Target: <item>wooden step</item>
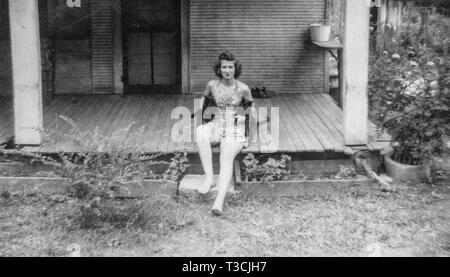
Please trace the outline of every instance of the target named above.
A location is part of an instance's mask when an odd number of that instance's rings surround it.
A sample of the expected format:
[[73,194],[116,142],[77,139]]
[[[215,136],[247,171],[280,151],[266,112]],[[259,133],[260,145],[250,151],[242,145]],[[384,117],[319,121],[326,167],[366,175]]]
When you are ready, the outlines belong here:
[[[189,174],[184,176],[184,177],[181,181],[179,187],[179,194],[187,196],[191,196],[199,193],[198,192],[199,187],[203,180],[203,175],[193,174]],[[227,192],[228,194],[232,194],[236,193],[235,187],[234,184],[234,177],[229,185]],[[211,189],[209,194],[211,198],[215,198],[216,197],[218,188],[214,185]],[[218,179],[218,175],[214,175],[214,183],[217,184]]]

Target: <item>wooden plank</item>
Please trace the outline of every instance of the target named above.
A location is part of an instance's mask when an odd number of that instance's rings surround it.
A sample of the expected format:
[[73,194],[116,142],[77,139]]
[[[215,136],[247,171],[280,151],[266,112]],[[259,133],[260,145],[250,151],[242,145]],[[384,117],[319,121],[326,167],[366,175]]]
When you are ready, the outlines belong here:
[[128,134],[124,137],[124,141],[129,145],[134,145],[138,147],[145,144],[146,138],[143,133],[140,133],[141,128],[146,128],[144,123],[148,119],[143,116],[147,111],[148,105],[151,105],[151,100],[153,97],[142,95],[138,96],[134,96],[132,100],[134,100],[128,103],[131,105],[128,109],[127,113],[122,117],[124,117],[117,129],[121,129],[128,128],[133,122],[135,123],[133,127],[129,129]]
[[[260,125],[258,129],[258,136],[259,152],[263,153],[277,151],[288,151],[294,148],[293,144],[287,136],[279,136],[278,147],[277,149],[273,148],[272,149],[272,145],[267,145],[264,139],[272,135],[272,132],[268,130],[271,129],[266,125]],[[273,102],[268,99],[258,99],[258,108],[267,107],[267,116],[271,116],[271,107],[278,107],[279,109],[279,104],[276,104],[274,100]],[[279,120],[280,120],[279,125],[279,132],[281,133],[286,132],[284,127],[282,123],[284,119],[284,115],[280,109]],[[264,120],[264,118],[261,118],[260,110],[259,108],[258,115],[258,120]],[[270,126],[274,123],[271,120]]]
[[102,117],[98,119],[102,122],[102,124],[99,129],[100,134],[107,136],[110,131],[109,129],[112,124],[114,124],[114,122],[120,113],[120,110],[125,106],[127,101],[126,98],[119,97],[115,96],[109,96],[114,98],[114,104],[111,109],[111,111],[106,117]]
[[291,104],[292,109],[297,116],[297,122],[305,132],[304,135],[306,143],[310,143],[306,145],[307,151],[320,152],[330,148],[330,144],[326,140],[322,138],[320,132],[317,131],[317,127],[315,122],[313,123],[311,118],[313,115],[308,108],[309,104],[307,100],[299,95],[293,97],[295,105]]
[[[191,99],[188,95],[184,94],[179,96],[177,103],[180,107],[184,107],[188,109],[189,109],[191,115],[192,113],[190,107],[190,103]],[[179,152],[183,152],[184,150],[184,141],[177,142],[171,139],[171,142],[168,147],[168,151]],[[193,140],[193,135],[192,131],[193,129],[192,124],[193,126],[193,120],[189,118],[190,125],[189,128],[191,136],[186,139],[189,140]],[[185,126],[187,129],[182,131],[187,131],[188,126]],[[180,128],[175,131],[180,132]],[[172,121],[173,125],[176,122]],[[178,126],[181,128],[184,126]]]
[[14,133],[13,129],[9,127],[5,128],[2,127],[2,133],[0,135],[0,143],[2,143],[6,142],[12,138],[13,138],[14,134]]
[[329,64],[330,54],[328,51],[323,51],[325,52],[325,56],[324,73],[324,93],[329,94],[330,90],[330,71],[329,67],[330,68]]
[[65,97],[61,96],[55,96],[55,97],[51,103],[44,109],[44,129],[50,130],[55,128],[59,109],[62,107],[69,108],[66,104]]
[[322,107],[317,104],[315,95],[304,94],[303,96],[309,104],[308,108],[314,115],[313,117],[320,121],[320,124],[316,125],[320,128],[321,133],[325,135],[327,139],[333,146],[333,150],[341,152],[344,148],[344,143],[342,135],[333,127],[333,123],[329,120],[325,114],[322,109],[327,109],[327,107]]
[[[259,125],[258,129],[257,130],[257,152],[265,153],[267,151],[271,152],[275,150],[278,151],[278,149],[270,149],[270,146],[265,144],[264,138],[268,136],[267,131],[269,126],[265,125]],[[264,107],[271,108],[267,106],[271,104],[267,104],[263,99],[256,99],[256,104],[258,108],[258,120],[264,120],[264,118],[261,118],[261,116],[259,108]],[[280,144],[280,141],[278,137],[278,142],[274,142],[276,143]]]
[[111,123],[105,132],[105,135],[111,135],[115,132],[124,129],[130,126],[134,120],[133,114],[138,111],[140,107],[138,99],[134,96],[126,96],[128,97],[123,97],[121,101],[123,101],[123,105],[120,106],[120,110],[117,113],[117,117],[113,118]]
[[[311,129],[321,145],[322,145],[323,149],[327,151],[334,150],[335,148],[331,141],[326,135],[326,128],[321,120],[316,116],[314,112],[311,108],[310,106],[311,104],[307,98],[303,98],[308,105],[304,105],[303,108],[307,110],[304,111],[308,113],[308,119],[307,123],[311,128]],[[294,102],[296,107],[297,106],[295,102],[296,101],[292,101],[292,96],[291,99],[287,99],[287,105],[291,106],[293,112],[295,111],[295,107],[292,106]]]
[[[50,139],[56,139],[56,136],[68,135],[71,139],[73,135],[68,132],[71,130],[71,126],[58,116],[60,115],[55,115],[54,124],[54,128],[48,129],[46,126],[46,128],[50,133],[51,136]],[[85,100],[81,98],[76,98],[76,103],[71,102],[75,97],[71,97],[70,99],[66,99],[63,104],[66,112],[64,116],[74,121],[77,126],[79,126],[78,120],[75,115],[79,115],[78,109],[79,111],[78,105],[84,105]],[[67,144],[71,143],[71,140],[67,140],[66,137],[61,137],[61,140],[54,142],[46,140],[37,151],[40,152],[45,152],[47,151],[52,152],[56,152],[60,150],[64,150],[65,152],[68,147]]]
[[145,151],[150,152],[154,152],[154,148],[150,147],[149,141],[151,138],[151,129],[154,129],[153,123],[156,117],[158,116],[157,111],[158,107],[161,105],[160,100],[161,96],[153,96],[149,97],[144,97],[145,101],[143,106],[143,110],[139,117],[139,122],[142,122],[139,125],[145,126],[144,138],[145,140],[142,144]]
[[[331,106],[325,102],[318,101],[322,98],[318,95],[317,97],[309,96],[312,98],[311,102],[314,108],[316,106],[316,111],[320,118],[325,122],[328,129],[332,134],[334,139],[339,145],[338,151],[340,152],[345,149],[343,138],[343,134],[342,123],[338,119],[342,116],[341,112],[337,113],[334,113]],[[334,103],[330,105],[335,105]]]
[[342,111],[338,109],[336,111],[333,107],[337,107],[335,103],[329,103],[322,98],[323,94],[318,94],[316,95],[305,95],[310,99],[311,103],[315,109],[316,112],[333,134],[334,136],[338,136],[343,138],[342,123]]
[[110,125],[106,129],[104,133],[105,135],[110,136],[116,131],[126,127],[126,126],[122,125],[126,123],[123,122],[126,117],[126,115],[130,110],[134,110],[138,107],[134,101],[134,97],[124,97],[120,100],[122,101],[122,105],[120,105],[120,109],[117,112],[115,118],[108,119],[108,121],[111,120],[111,121]]
[[155,152],[159,152],[162,150],[161,147],[160,142],[161,144],[161,138],[164,134],[165,133],[164,126],[167,119],[166,114],[167,114],[167,110],[170,104],[170,100],[167,96],[163,96],[159,104],[162,107],[159,111],[158,115],[155,119],[157,120],[154,124],[154,128],[152,131],[152,142],[153,148]]
[[[339,142],[344,144],[342,118],[343,117],[342,112],[332,100],[330,100],[328,95],[319,95],[313,98],[315,104],[320,107],[320,112],[324,115],[323,119],[329,122],[327,125],[331,132],[335,134],[336,138],[339,138]],[[329,101],[326,101],[327,97]]]
[[70,126],[62,119],[58,116],[64,116],[73,119],[73,114],[72,116],[73,111],[77,109],[77,106],[78,102],[82,100],[81,98],[72,96],[73,97],[67,98],[63,98],[61,103],[60,101],[60,106],[56,107],[55,108],[54,112],[55,116],[53,121],[50,120],[49,123],[48,127],[44,126],[47,130],[51,129],[53,130],[58,134],[63,134],[67,132],[69,130]]
[[145,143],[145,147],[146,151],[151,152],[156,152],[158,139],[157,134],[157,130],[158,132],[157,126],[164,109],[163,104],[164,101],[163,96],[158,96],[155,100],[156,109],[153,110],[150,116],[150,118],[148,126],[149,127],[147,131],[146,132],[146,137],[148,137],[148,141]]
[[[102,123],[102,119],[107,118],[108,118],[108,116],[112,111],[112,106],[114,106],[117,101],[117,98],[111,98],[110,96],[100,95],[95,95],[95,98],[99,100],[96,103],[97,112],[95,112],[92,116],[90,121],[86,124],[85,129],[86,131],[90,131],[93,134],[96,128],[99,127],[100,129],[99,123],[101,124]],[[99,134],[101,134],[100,131]]]
[[[329,108],[330,108],[335,112],[341,114],[343,114],[343,109],[339,107],[332,97],[330,95],[326,94],[316,94],[321,97],[318,97],[317,99],[325,103],[326,106],[328,102]],[[342,122],[342,118],[340,121]]]
[[[298,100],[294,98],[288,96],[289,99],[285,99],[286,107],[284,110],[291,115],[293,127],[289,128],[292,131],[297,133],[303,145],[304,150],[302,151],[308,151],[312,150],[310,145],[313,140],[309,140],[308,136],[305,136],[306,133],[308,129],[304,127],[304,122],[306,122],[306,120],[302,118],[297,109],[298,104]],[[298,126],[300,122],[301,126]],[[292,103],[290,102],[293,101]]]
[[[294,152],[298,150],[298,147],[296,146],[298,139],[295,132],[289,128],[288,129],[288,124],[284,124],[287,123],[293,123],[295,122],[291,122],[292,116],[292,115],[287,109],[285,101],[283,101],[283,96],[279,95],[279,97],[269,98],[276,100],[277,103],[279,108],[280,116],[280,137],[281,137],[285,134],[287,134],[288,140],[288,148],[290,152]],[[284,118],[284,122],[283,120],[282,118]]]
[[[244,153],[257,152],[259,152],[260,147],[259,144],[260,143],[258,135],[258,128],[256,131],[256,141],[254,142],[250,142],[247,148],[245,148],[241,151]],[[256,112],[258,111],[259,103],[259,99],[254,99],[254,101],[253,105],[256,110]],[[259,118],[258,121],[261,121]]]
[[138,117],[138,125],[145,125],[147,129],[150,127],[151,120],[154,115],[155,110],[158,106],[159,104],[159,100],[160,96],[151,96],[149,97],[145,96],[141,96],[142,104],[142,109]]
[[14,115],[12,97],[6,97],[0,96],[0,101],[1,99],[0,106],[0,143],[4,142],[8,140],[14,136],[13,124],[14,122]]
[[309,119],[309,115],[305,112],[304,107],[308,104],[301,98],[296,98],[293,96],[298,101],[295,101],[295,105],[291,105],[292,109],[292,114],[296,116],[297,121],[296,122],[302,136],[302,140],[304,143],[307,152],[319,152],[324,151],[323,147],[315,136],[313,131],[308,123]]
[[62,96],[56,95],[55,95],[52,101],[45,107],[44,108],[44,127],[46,127],[48,121],[46,121],[54,112],[57,108],[58,107],[64,102],[64,98]]
[[[72,97],[72,99],[79,98],[79,97],[84,98],[88,102],[79,103],[81,102],[66,104],[73,106],[75,110],[74,114],[81,114],[82,116],[77,119],[81,132],[86,132],[81,140],[86,142],[88,134],[87,131],[93,132],[95,127],[98,122],[98,118],[99,114],[108,112],[107,108],[109,104],[108,99],[106,99],[106,96],[100,97],[97,95],[93,95],[89,97],[84,96]],[[63,141],[57,146],[60,147],[65,151],[74,151],[73,146],[71,140]],[[83,103],[90,106],[90,110],[84,110]]]
[[[198,153],[198,147],[196,142],[195,139],[191,139],[193,140],[187,141],[185,142],[183,147],[184,151],[188,152],[189,153]],[[191,113],[194,112],[194,100],[201,97],[197,96],[189,96],[189,97],[185,99],[185,105],[190,109]],[[196,130],[194,128],[194,123],[191,129],[191,134],[195,135]]]
[[[176,147],[177,143],[172,139],[171,135],[169,135],[169,142],[167,147],[167,151],[170,152],[179,152],[177,151],[176,151]],[[180,95],[177,97],[176,106],[177,107],[181,107],[185,108],[184,105],[184,101],[185,95]],[[171,120],[170,126],[170,130],[167,131],[172,132],[172,128],[175,128],[174,125],[177,121],[175,120]],[[188,118],[190,125],[193,122],[190,117],[191,115],[191,113],[189,113]],[[191,136],[186,139],[188,139],[192,140],[193,135],[191,130]],[[182,124],[178,127],[183,128]]]
[[319,94],[315,95],[309,94],[305,94],[305,98],[309,100],[306,101],[310,101],[311,107],[314,111],[331,133],[333,138],[338,138],[343,137],[342,132],[342,121],[340,120],[342,116],[342,111],[338,110],[333,110],[333,107],[337,107],[335,103],[329,103],[320,100],[324,94]]
[[168,152],[168,145],[172,139],[171,136],[171,130],[172,124],[171,113],[173,109],[177,106],[177,101],[176,96],[171,96],[170,98],[166,99],[166,103],[165,108],[163,115],[160,119],[161,123],[161,128],[160,130],[162,131],[159,136],[159,140],[157,150],[159,152]]
[[333,124],[328,121],[325,115],[322,110],[327,109],[326,105],[325,107],[318,105],[315,101],[316,98],[315,95],[309,94],[305,94],[305,98],[309,104],[307,108],[312,112],[312,116],[317,123],[316,123],[319,128],[321,135],[325,136],[326,139],[332,144],[333,150],[341,152],[344,148],[343,141],[341,143],[340,139],[342,136],[333,128]]
[[290,101],[294,100],[293,99],[291,95],[291,97],[283,95],[283,96],[279,95],[281,101],[282,100],[284,101],[281,105],[281,112],[285,113],[288,119],[286,122],[281,122],[280,124],[286,125],[290,132],[289,132],[295,141],[295,149],[296,153],[298,151],[302,152],[306,151],[305,143],[304,142],[301,133],[297,127],[298,124],[294,113],[297,112],[293,110],[293,109],[290,105]]
[[[82,117],[78,119],[78,124],[81,131],[84,132],[88,130],[87,125],[95,119],[99,111],[98,106],[102,100],[102,98],[97,96],[91,95],[92,96],[85,95],[87,96],[80,96],[86,98],[87,102],[85,107],[80,111],[78,111],[82,116]],[[82,103],[78,104],[79,105]]]
[[314,102],[315,102],[321,107],[321,111],[326,115],[328,119],[332,124],[331,124],[338,133],[343,137],[343,131],[342,116],[343,118],[342,110],[339,109],[334,102],[330,102],[333,100],[327,101],[328,98],[330,98],[326,95],[321,94],[314,98]]
[[[84,96],[80,96],[71,98],[76,100],[75,104],[71,101],[66,102],[66,106],[71,106],[69,112],[65,115],[69,118],[77,125],[81,133],[77,134],[72,135],[82,135],[83,130],[83,126],[81,121],[88,121],[93,119],[88,117],[88,107],[94,110],[95,106],[92,102],[92,98]],[[69,150],[73,149],[72,139],[63,141],[57,143],[57,147],[65,151],[69,151]],[[69,124],[65,123],[61,125],[59,133],[63,134],[67,134],[71,128]],[[56,119],[61,121],[58,122],[64,122],[58,118]]]
[[[138,133],[137,133],[140,128],[146,128],[146,122],[148,118],[144,114],[148,114],[151,109],[152,102],[153,96],[143,95],[135,96],[132,97],[133,101],[127,103],[132,106],[126,108],[128,112],[123,116],[123,120],[119,124],[118,129],[122,129],[127,128],[132,122],[136,122],[135,123],[134,127],[130,128],[128,134],[124,137],[124,141],[129,145],[134,144],[139,147],[144,145],[147,140],[144,133],[139,133],[139,137],[137,137]],[[129,144],[130,139],[133,143]]]
[[[176,127],[173,125],[177,123],[177,120],[172,120],[171,118],[170,123],[170,125],[168,130],[169,134],[168,141],[166,148],[167,148],[167,152],[179,152],[178,147],[179,143],[178,143],[172,138],[171,134],[172,128]],[[185,95],[179,95],[176,100],[175,107],[184,107]],[[177,135],[178,133],[183,126],[179,124],[177,129],[176,130],[174,129]],[[191,132],[191,136],[192,138],[192,134]]]

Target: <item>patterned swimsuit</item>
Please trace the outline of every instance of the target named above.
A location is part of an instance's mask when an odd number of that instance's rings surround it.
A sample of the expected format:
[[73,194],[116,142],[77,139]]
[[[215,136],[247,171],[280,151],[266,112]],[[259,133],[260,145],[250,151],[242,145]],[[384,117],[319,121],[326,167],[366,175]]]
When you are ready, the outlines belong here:
[[238,114],[236,109],[241,108],[240,105],[245,94],[240,90],[239,91],[237,80],[236,85],[232,93],[221,92],[219,87],[220,81],[219,81],[211,93],[213,98],[215,101],[218,108],[213,120],[207,123],[207,125],[211,126],[211,143],[228,142],[230,141],[242,143],[243,147],[247,147],[249,143],[245,135],[245,116],[242,114]]

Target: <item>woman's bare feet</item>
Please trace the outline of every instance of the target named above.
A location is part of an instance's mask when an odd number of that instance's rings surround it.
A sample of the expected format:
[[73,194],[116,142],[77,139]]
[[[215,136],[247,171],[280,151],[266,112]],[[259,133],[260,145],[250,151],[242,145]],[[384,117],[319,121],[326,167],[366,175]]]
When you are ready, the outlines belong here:
[[204,194],[208,193],[213,185],[214,187],[214,182],[213,178],[205,177],[204,178],[203,182],[198,189],[199,193]]

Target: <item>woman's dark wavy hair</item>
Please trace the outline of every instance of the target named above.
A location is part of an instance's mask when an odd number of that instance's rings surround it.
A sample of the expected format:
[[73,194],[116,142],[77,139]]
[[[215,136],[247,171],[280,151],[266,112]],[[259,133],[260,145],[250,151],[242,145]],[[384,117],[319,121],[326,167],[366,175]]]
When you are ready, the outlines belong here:
[[213,68],[214,69],[214,73],[220,78],[222,78],[220,67],[221,67],[221,62],[222,60],[229,61],[233,61],[234,63],[235,69],[235,73],[234,78],[237,79],[238,79],[242,72],[242,66],[240,62],[236,59],[232,53],[227,51],[220,54],[219,57],[218,61],[216,63]]

